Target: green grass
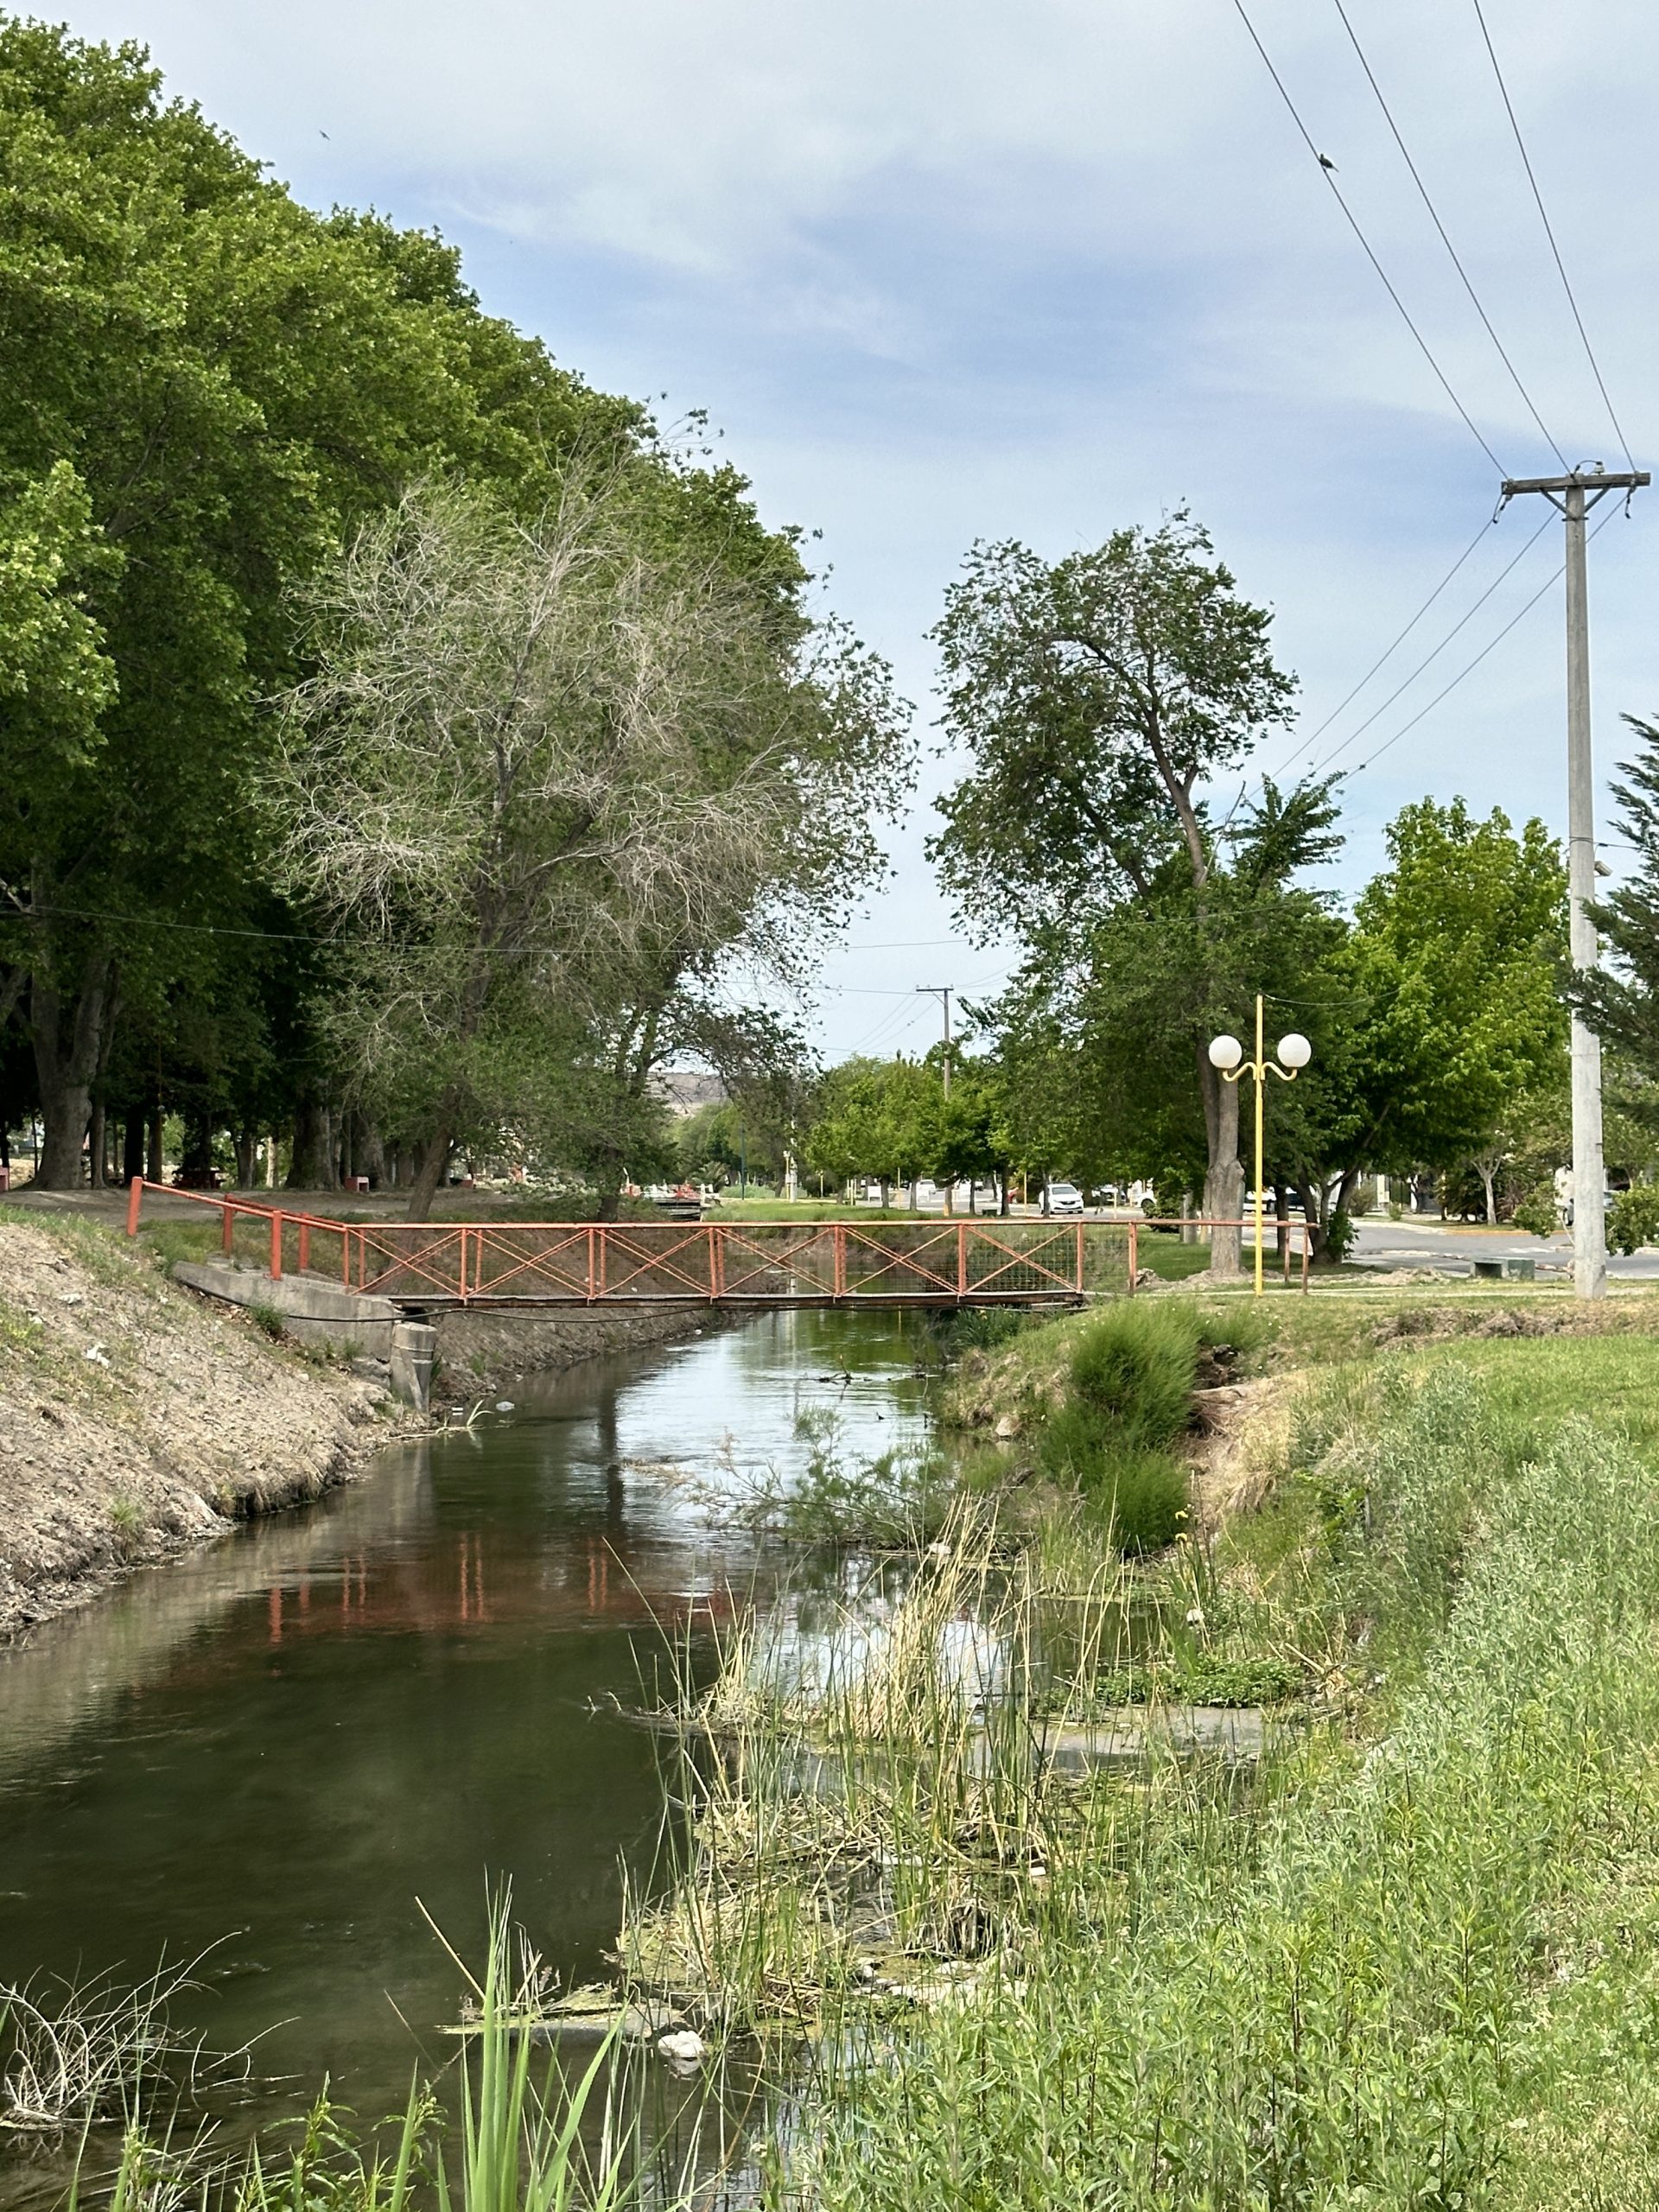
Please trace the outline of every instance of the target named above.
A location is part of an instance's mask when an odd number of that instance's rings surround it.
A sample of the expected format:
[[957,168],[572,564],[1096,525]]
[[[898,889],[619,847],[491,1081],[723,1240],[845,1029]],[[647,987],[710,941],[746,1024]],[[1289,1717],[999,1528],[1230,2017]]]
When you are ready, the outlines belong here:
[[1650,2056],[1659,2018],[1659,1495],[1650,1416],[1632,1439],[1574,1378],[1582,1344],[1462,1345],[1322,1383],[1291,1442],[1283,1480],[1298,1529],[1269,1596],[1314,1671],[1348,1683],[1354,1701],[1286,1745],[1258,1792],[1220,1798],[1168,1771],[1124,1794],[1112,1851],[1047,1866],[1052,1916],[1014,1973],[988,1977],[960,2002],[897,2024],[880,2063],[843,2069],[793,2176],[819,2207],[887,2212],[1027,2206],[1460,2208],[1465,2212],[1581,2212],[1659,2202],[1659,2082]]

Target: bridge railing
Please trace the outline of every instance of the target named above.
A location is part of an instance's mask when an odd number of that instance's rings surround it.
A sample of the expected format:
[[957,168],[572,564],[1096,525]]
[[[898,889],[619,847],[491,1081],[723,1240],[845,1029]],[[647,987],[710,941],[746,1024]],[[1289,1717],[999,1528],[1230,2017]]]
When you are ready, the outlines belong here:
[[[146,1192],[193,1202],[219,1213],[221,1250],[270,1271],[324,1274],[350,1288],[407,1304],[797,1304],[1043,1303],[1134,1293],[1144,1236],[1151,1230],[1249,1229],[1249,1222],[1131,1218],[1122,1222],[931,1216],[909,1221],[768,1222],[469,1223],[346,1222],[228,1194],[188,1192],[135,1179],[129,1190],[128,1234],[136,1234]],[[1302,1288],[1308,1287],[1311,1236],[1305,1223],[1293,1222]],[[1288,1237],[1278,1263],[1288,1284],[1294,1259]]]
[[136,1179],[129,1188],[128,1234],[137,1234],[146,1193],[192,1202],[218,1213],[223,1253],[264,1267],[275,1276],[295,1271],[324,1274],[350,1288],[407,1303],[1038,1303],[1120,1294],[1132,1288],[1133,1224],[927,1217],[907,1222],[632,1222],[580,1224],[344,1222],[238,1195],[188,1192]]

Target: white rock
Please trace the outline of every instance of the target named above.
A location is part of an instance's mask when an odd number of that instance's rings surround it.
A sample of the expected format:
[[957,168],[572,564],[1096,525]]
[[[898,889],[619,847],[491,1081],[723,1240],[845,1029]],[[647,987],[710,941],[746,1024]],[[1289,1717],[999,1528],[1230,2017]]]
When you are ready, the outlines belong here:
[[101,1342],[85,1347],[83,1357],[86,1360],[106,1367],[111,1364]]
[[657,2039],[657,2049],[662,2056],[674,2064],[690,2067],[700,2063],[706,2053],[706,2045],[702,2037],[695,2031],[683,2028],[664,2033]]
[[84,1294],[72,1290],[60,1294],[59,1302],[67,1306],[73,1306],[84,1302]]
[[1004,1414],[995,1423],[994,1433],[997,1438],[1006,1440],[1018,1435],[1020,1432],[1020,1424],[1017,1417],[1011,1414]]
[[515,1409],[514,1402],[501,1400],[495,1402],[494,1410],[499,1414],[509,1414]]

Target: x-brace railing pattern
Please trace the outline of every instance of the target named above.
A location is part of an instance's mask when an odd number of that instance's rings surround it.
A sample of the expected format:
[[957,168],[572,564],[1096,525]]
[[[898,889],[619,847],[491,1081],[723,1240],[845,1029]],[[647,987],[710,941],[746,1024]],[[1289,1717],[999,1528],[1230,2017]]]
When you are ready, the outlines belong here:
[[[232,1254],[238,1224],[257,1223],[273,1278],[293,1268],[308,1272],[314,1251],[337,1264],[341,1286],[408,1305],[582,1306],[692,1302],[730,1305],[1050,1303],[1132,1288],[1135,1224],[970,1218],[874,1222],[407,1223],[330,1219],[240,1198],[168,1190],[164,1195],[213,1207],[221,1214],[223,1250]],[[129,1233],[136,1233],[145,1192],[162,1188],[136,1180],[130,1188]]]

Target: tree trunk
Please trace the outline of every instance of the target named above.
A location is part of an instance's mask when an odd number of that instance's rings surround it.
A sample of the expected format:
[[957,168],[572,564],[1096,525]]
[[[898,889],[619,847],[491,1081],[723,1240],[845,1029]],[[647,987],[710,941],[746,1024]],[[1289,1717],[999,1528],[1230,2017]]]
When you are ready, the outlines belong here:
[[1333,1193],[1321,1183],[1304,1184],[1300,1186],[1309,1244],[1310,1265],[1315,1267],[1339,1265],[1338,1256],[1332,1249],[1329,1239],[1331,1224],[1336,1215],[1344,1211],[1357,1179],[1357,1170],[1344,1171]]
[[1274,1185],[1276,1237],[1275,1248],[1276,1256],[1282,1262],[1287,1247],[1289,1229],[1289,1195],[1287,1186],[1281,1182]]
[[44,1132],[35,1178],[40,1187],[56,1191],[80,1187],[82,1150],[91,1118],[93,1084],[100,1065],[112,964],[109,953],[95,950],[85,962],[72,1012],[66,1008],[58,989],[36,973],[30,981],[30,1025]]
[[1010,1177],[1007,1170],[1000,1172],[997,1179],[997,1212],[999,1217],[1005,1218],[1009,1216],[1011,1205],[1010,1186]]
[[136,1179],[143,1179],[145,1173],[144,1146],[144,1121],[141,1109],[129,1110],[123,1129],[123,1183],[129,1184]]
[[[1203,1193],[1204,1213],[1212,1220],[1237,1224],[1243,1198],[1243,1169],[1238,1156],[1239,1084],[1224,1081],[1210,1063],[1206,1048],[1200,1044],[1197,1051],[1205,1116],[1209,1160]],[[1216,1275],[1236,1274],[1243,1273],[1241,1230],[1236,1225],[1211,1229],[1211,1272]]]
[[[412,1185],[405,1218],[410,1222],[425,1222],[430,1218],[435,1198],[445,1174],[454,1142],[454,1123],[446,1121],[435,1131],[422,1152],[419,1166]],[[601,1213],[600,1218],[611,1217]]]
[[146,1122],[147,1179],[158,1185],[164,1182],[164,1111],[160,1100],[158,1085],[154,1092]]
[[238,1188],[253,1188],[257,1179],[258,1137],[256,1130],[245,1127],[237,1133],[234,1141],[236,1161],[236,1182]]
[[95,1190],[105,1188],[107,1129],[105,1103],[101,1096],[95,1096],[92,1100],[89,1120],[88,1160],[91,1186]]
[[296,1189],[334,1189],[337,1185],[333,1157],[333,1135],[331,1116],[325,1103],[314,1093],[302,1098],[295,1111],[293,1150],[285,1186]]
[[1488,1172],[1484,1166],[1477,1169],[1480,1175],[1484,1195],[1485,1217],[1488,1225],[1495,1225],[1497,1221],[1494,1185],[1496,1173]]

